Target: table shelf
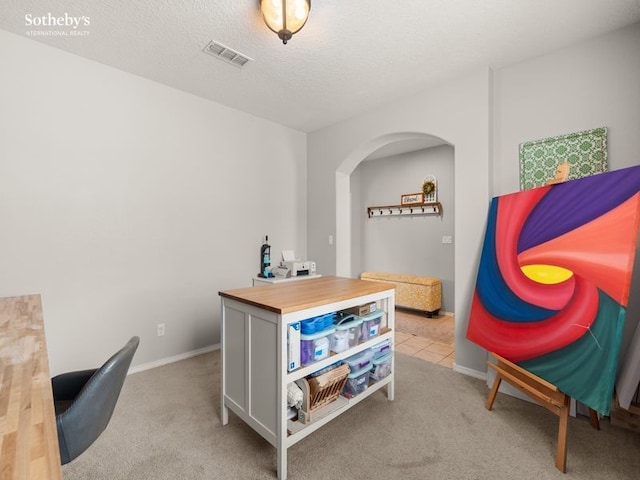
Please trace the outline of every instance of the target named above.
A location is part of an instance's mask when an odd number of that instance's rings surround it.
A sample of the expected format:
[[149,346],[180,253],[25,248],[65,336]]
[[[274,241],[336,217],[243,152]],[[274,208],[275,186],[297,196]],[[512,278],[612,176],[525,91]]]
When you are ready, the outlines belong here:
[[304,424],[299,421],[288,420],[287,424],[288,442],[289,446],[293,445],[311,433],[335,418],[336,417],[385,386],[393,379],[387,377],[377,382],[370,383],[366,391],[352,398],[347,398],[341,395],[337,400],[314,412],[312,420],[308,423]]
[[301,367],[288,373],[286,377],[287,384],[304,377],[308,376],[321,369],[358,353],[385,340],[393,340],[393,332],[387,327],[385,327],[378,336],[358,344],[358,345],[340,353],[331,352],[330,356],[325,359],[318,361],[306,366]]

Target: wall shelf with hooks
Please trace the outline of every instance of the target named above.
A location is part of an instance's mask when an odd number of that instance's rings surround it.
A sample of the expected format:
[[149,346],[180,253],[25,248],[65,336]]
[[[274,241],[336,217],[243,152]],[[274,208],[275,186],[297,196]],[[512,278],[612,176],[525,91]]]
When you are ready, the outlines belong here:
[[421,215],[442,215],[442,207],[440,202],[431,202],[429,203],[410,205],[400,205],[376,206],[368,207],[367,210],[368,218],[384,216]]

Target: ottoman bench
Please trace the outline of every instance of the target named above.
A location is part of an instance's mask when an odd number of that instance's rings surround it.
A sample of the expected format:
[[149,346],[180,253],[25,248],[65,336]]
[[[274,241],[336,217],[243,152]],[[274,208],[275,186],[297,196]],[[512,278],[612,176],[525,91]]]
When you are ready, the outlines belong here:
[[441,305],[442,298],[441,287],[441,281],[437,278],[414,275],[371,271],[362,273],[360,278],[364,280],[384,282],[396,284],[395,301],[396,306],[424,311],[428,317],[438,316]]

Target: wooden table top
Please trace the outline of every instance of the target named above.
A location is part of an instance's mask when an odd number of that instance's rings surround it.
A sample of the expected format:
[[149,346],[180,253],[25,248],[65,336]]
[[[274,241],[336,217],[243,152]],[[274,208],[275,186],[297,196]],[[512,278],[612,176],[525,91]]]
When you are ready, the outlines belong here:
[[280,314],[289,313],[365,295],[372,294],[394,289],[394,284],[339,277],[331,276],[311,279],[300,282],[288,282],[279,284],[250,287],[219,292],[220,296],[232,299]]
[[52,393],[40,295],[0,298],[0,479],[13,480],[34,479],[61,480],[62,476]]

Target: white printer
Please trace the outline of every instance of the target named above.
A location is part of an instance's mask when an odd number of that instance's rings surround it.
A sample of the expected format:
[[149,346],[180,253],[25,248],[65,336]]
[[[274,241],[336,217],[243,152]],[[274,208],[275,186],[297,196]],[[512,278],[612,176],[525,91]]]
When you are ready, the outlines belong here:
[[281,262],[281,265],[289,270],[292,277],[298,276],[309,275],[316,275],[316,263],[312,261],[304,261],[296,260],[294,261],[285,261]]
[[290,273],[286,276],[297,277],[295,276],[316,275],[316,262],[308,260],[304,261],[295,258],[295,255],[293,251],[282,251],[282,259],[279,267],[287,269]]

